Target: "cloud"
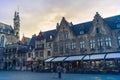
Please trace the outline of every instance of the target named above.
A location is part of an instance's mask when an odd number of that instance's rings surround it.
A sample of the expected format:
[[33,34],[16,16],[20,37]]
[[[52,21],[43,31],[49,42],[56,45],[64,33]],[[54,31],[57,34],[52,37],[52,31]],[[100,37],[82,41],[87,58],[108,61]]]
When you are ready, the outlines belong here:
[[106,17],[118,14],[120,13],[120,4],[119,6],[120,1],[119,0],[113,1],[115,0],[0,0],[0,14],[1,12],[0,19],[1,17],[0,21],[10,24],[13,24],[13,14],[16,9],[17,11],[17,6],[19,5],[20,16],[21,20],[21,37],[24,32],[25,37],[26,36],[31,37],[34,33],[38,34],[40,30],[43,31],[52,30],[50,29],[55,29],[57,21],[58,22],[60,22],[62,17],[64,16],[70,23],[71,21],[75,24],[80,23],[87,21],[92,20],[97,10],[101,15],[102,17]]

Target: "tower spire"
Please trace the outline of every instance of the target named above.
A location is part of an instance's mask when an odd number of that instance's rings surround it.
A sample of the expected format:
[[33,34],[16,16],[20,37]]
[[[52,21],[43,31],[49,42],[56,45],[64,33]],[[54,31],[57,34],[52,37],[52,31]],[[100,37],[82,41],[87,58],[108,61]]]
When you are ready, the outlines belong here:
[[18,40],[19,42],[20,35],[19,37],[20,27],[20,21],[19,12],[15,11],[14,16],[13,22],[14,24],[14,34]]

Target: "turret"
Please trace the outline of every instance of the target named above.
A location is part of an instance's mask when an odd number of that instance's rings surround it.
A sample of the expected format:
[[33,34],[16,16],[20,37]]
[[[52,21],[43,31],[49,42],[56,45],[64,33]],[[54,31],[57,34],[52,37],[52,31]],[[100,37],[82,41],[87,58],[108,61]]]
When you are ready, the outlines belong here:
[[14,17],[13,22],[14,20],[14,34],[17,38],[19,42],[20,34],[19,36],[20,28],[20,21],[19,12],[17,12],[15,11]]

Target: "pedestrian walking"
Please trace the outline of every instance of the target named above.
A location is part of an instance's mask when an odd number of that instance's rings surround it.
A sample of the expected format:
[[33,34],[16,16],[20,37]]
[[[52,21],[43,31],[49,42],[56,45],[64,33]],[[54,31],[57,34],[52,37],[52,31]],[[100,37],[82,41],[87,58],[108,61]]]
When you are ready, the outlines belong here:
[[54,79],[56,76],[56,69],[54,65],[52,69],[51,68],[52,76]]
[[58,78],[61,78],[62,66],[61,68],[60,63],[57,67]]

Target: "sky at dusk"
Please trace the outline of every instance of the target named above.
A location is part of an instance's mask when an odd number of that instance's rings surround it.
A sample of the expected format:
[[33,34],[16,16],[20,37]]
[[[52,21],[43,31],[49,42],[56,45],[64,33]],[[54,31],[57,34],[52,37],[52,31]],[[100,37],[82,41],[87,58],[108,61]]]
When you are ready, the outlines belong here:
[[[56,23],[58,23],[61,21],[62,17],[65,17],[68,22],[73,22],[73,24],[76,24],[92,20],[96,12],[100,12],[99,13],[103,18],[106,17],[117,15],[119,15],[120,13],[120,0],[0,0],[0,22],[10,25],[13,25],[13,22],[14,12],[19,10],[20,15],[20,24],[21,22],[20,34],[21,38],[23,34],[27,37],[32,37],[33,34],[37,34],[41,31],[45,31],[53,29],[57,28],[56,27]],[[19,6],[19,9],[18,8]]]

